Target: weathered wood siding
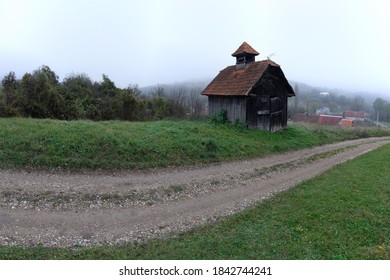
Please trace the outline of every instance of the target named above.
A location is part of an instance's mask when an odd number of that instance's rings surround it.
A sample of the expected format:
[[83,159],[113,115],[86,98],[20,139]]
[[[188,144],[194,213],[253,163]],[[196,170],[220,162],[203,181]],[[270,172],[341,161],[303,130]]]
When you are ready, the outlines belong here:
[[221,112],[222,110],[226,110],[228,119],[232,123],[238,120],[243,123],[246,123],[246,113],[247,97],[237,96],[208,96],[209,116],[215,116]]
[[246,118],[248,127],[253,128],[257,128],[262,130],[275,131],[285,128],[287,125],[287,108],[288,90],[284,82],[284,76],[278,67],[269,67],[267,71],[253,88],[247,101],[247,114]]
[[228,120],[233,123],[237,120],[245,124],[250,128],[272,131],[276,131],[287,127],[287,108],[288,104],[287,99],[292,90],[280,68],[275,66],[268,66],[268,67],[257,82],[252,88],[247,96],[208,95],[209,105],[209,116],[215,116],[223,110],[227,111]]

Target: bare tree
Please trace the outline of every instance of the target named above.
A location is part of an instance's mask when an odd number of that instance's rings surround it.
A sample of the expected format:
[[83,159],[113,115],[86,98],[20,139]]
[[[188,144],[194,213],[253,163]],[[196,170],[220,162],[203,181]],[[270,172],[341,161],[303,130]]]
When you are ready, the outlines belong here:
[[170,99],[174,102],[175,106],[185,107],[187,98],[186,95],[186,89],[182,86],[175,86],[170,92],[168,95]]
[[206,105],[207,101],[206,97],[201,95],[202,89],[203,88],[197,87],[191,87],[189,95],[189,102],[190,114],[191,118],[199,118]]
[[295,84],[294,89],[295,96],[293,101],[294,103],[293,102],[294,106],[294,113],[296,114],[298,111],[298,105],[299,89],[298,84]]
[[361,96],[356,96],[352,101],[351,105],[351,109],[354,111],[363,111],[364,109],[365,103],[365,99]]
[[173,117],[178,118],[185,118],[187,109],[186,106],[186,91],[185,87],[181,86],[174,86],[174,87],[170,89],[167,95],[168,100],[170,100],[172,107],[173,113]]
[[164,97],[166,96],[165,91],[163,87],[159,85],[157,85],[157,86],[153,88],[152,92],[152,96],[155,97]]

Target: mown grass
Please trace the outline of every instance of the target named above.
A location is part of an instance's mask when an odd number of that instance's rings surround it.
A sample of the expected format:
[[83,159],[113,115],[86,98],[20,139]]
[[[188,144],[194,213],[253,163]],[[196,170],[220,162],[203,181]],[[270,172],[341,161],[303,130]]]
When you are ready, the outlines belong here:
[[133,122],[110,121],[108,122],[43,120],[13,118],[9,119],[0,119],[0,168],[26,167],[41,168],[88,169],[139,169],[196,164],[261,156],[339,141],[364,137],[390,135],[390,131],[377,129],[346,129],[330,127],[306,126],[290,126],[281,132],[273,133],[255,130],[249,130],[240,126],[228,125],[217,125],[207,121],[179,121]]
[[144,244],[130,244],[119,246],[108,246],[66,249],[36,247],[30,248],[0,246],[0,258],[5,259],[390,259],[390,162],[390,144],[336,167],[329,171],[275,196],[228,218],[223,219],[214,225],[201,227],[177,237],[151,241]]

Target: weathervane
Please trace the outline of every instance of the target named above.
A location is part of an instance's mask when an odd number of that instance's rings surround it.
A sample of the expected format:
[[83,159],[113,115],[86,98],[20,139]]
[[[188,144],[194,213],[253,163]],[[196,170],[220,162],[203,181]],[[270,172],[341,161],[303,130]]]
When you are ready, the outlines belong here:
[[273,53],[267,56],[268,61],[269,60],[272,60],[270,58],[276,54],[277,53]]

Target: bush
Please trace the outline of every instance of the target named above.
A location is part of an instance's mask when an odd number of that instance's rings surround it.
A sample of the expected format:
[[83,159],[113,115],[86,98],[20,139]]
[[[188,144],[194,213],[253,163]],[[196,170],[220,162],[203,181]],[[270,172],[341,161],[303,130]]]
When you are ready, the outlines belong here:
[[201,156],[204,158],[211,159],[215,159],[217,156],[218,146],[215,140],[211,139],[204,139],[201,143],[204,147],[205,149]]
[[227,111],[226,109],[222,109],[217,115],[211,118],[211,122],[218,125],[219,124],[227,124],[229,122],[228,118]]

